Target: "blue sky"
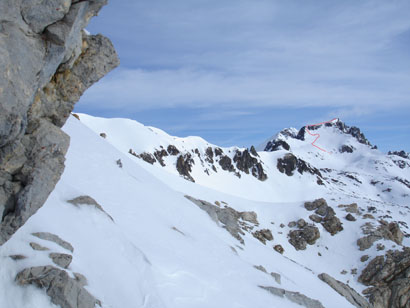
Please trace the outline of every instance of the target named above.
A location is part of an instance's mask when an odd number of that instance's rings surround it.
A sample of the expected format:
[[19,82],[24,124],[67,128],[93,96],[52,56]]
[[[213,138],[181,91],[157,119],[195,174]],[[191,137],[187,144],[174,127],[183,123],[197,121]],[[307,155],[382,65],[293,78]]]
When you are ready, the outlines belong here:
[[158,127],[171,134],[181,136],[198,135],[213,143],[223,146],[233,145],[244,146],[257,145],[285,127],[317,123],[338,117],[349,125],[360,127],[372,143],[378,145],[382,151],[403,149],[410,151],[410,1],[350,0],[339,1],[317,0],[223,0],[153,0],[147,1],[127,0],[111,1],[87,28],[92,33],[101,33],[111,38],[120,56],[121,66],[87,91],[74,110],[99,116],[132,118],[144,124]]

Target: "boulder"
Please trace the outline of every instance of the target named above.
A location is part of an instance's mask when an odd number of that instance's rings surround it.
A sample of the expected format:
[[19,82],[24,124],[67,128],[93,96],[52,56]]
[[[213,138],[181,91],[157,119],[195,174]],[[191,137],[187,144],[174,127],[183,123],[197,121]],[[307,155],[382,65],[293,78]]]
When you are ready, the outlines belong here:
[[285,253],[284,252],[284,248],[280,245],[275,245],[273,248],[275,251],[281,254]]
[[312,202],[305,202],[304,205],[305,209],[309,211],[313,211],[322,206],[327,206],[327,203],[325,199],[321,198],[319,199],[317,199]]
[[305,250],[307,246],[307,244],[312,245],[315,243],[318,238],[320,238],[320,233],[318,228],[312,225],[307,225],[302,228],[297,230],[294,230],[290,231],[288,235],[289,239],[289,243],[294,246],[296,250]]
[[271,231],[268,229],[263,229],[255,231],[252,235],[257,239],[264,244],[266,244],[266,241],[271,241],[273,240],[273,236]]
[[93,296],[75,279],[70,278],[66,271],[50,266],[41,266],[37,267],[28,268],[18,273],[16,277],[16,281],[18,284],[23,286],[28,285],[33,285],[44,290],[50,298],[52,303],[62,308],[93,308],[97,305],[101,306],[101,303]]
[[325,219],[321,223],[325,229],[327,231],[332,235],[334,235],[343,230],[342,224],[340,220],[336,216],[332,216],[328,217],[326,215]]

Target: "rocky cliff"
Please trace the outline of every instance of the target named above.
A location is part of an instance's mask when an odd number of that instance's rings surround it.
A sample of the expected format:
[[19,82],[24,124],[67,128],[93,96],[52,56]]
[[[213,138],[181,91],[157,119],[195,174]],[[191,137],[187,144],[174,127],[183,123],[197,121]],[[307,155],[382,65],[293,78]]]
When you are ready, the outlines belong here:
[[0,245],[6,242],[44,203],[58,181],[64,169],[64,157],[69,145],[69,138],[61,129],[77,101],[85,90],[114,68],[119,65],[118,57],[110,40],[100,35],[87,35],[83,30],[90,20],[106,4],[108,0],[1,0],[0,5],[0,217]]

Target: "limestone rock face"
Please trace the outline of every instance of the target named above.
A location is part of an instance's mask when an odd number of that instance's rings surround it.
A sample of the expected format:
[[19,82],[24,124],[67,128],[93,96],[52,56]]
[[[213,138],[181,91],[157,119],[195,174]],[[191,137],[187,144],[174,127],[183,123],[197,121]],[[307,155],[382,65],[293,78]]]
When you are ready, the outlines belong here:
[[0,229],[0,245],[7,241],[43,204],[57,183],[64,169],[64,157],[69,145],[69,138],[61,129],[77,101],[85,90],[118,65],[119,61],[111,42],[101,35],[87,36],[82,31],[92,17],[96,15],[107,0],[74,1],[60,0],[53,1],[43,0],[2,0],[0,4]]

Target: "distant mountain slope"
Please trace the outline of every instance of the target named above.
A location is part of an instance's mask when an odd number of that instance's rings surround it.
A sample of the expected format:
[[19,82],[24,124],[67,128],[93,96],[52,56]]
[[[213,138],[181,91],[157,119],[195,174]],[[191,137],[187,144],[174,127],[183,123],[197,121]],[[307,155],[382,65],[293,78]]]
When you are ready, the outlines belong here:
[[[390,157],[358,141],[354,136],[338,131],[336,127],[321,127],[316,130],[324,137],[322,145],[333,151],[343,144],[354,146],[354,153],[323,153],[310,145],[310,139],[300,140],[289,136],[285,140],[291,147],[271,152],[217,147],[198,137],[176,138],[156,129],[126,119],[102,119],[80,114],[78,119],[71,117],[64,128],[71,140],[63,177],[46,203],[0,250],[0,308],[55,307],[54,303],[72,299],[71,295],[81,291],[85,297],[79,297],[86,307],[120,308],[127,307],[179,308],[190,307],[251,307],[322,308],[370,307],[362,292],[374,283],[374,268],[383,268],[391,279],[375,287],[403,291],[407,282],[396,269],[406,268],[410,246],[408,169],[397,166]],[[177,171],[178,159],[189,153],[193,161],[189,174],[195,182]],[[225,156],[231,159],[234,171],[224,170],[220,162]],[[254,175],[252,167],[261,165],[267,178],[263,180]],[[234,158],[238,153],[254,162],[252,166]],[[153,156],[153,165],[141,157],[142,152]],[[207,160],[209,147],[213,153],[213,163]],[[385,254],[388,259],[386,268],[381,259]],[[388,255],[387,250],[396,250],[393,256]],[[53,279],[53,273],[65,279]],[[375,259],[380,267],[372,267]]]

